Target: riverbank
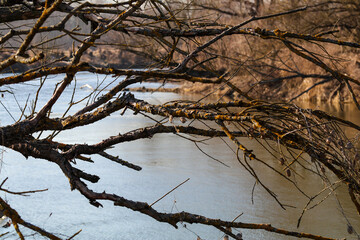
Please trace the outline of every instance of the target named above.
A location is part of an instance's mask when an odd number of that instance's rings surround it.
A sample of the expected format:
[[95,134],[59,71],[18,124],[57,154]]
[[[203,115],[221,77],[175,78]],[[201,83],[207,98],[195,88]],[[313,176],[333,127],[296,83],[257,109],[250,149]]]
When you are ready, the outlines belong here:
[[[291,101],[295,100],[317,102],[352,102],[352,94],[348,87],[344,82],[340,82],[327,73],[319,73],[309,62],[302,62],[304,72],[302,74],[298,73],[280,72],[275,73],[271,72],[267,75],[261,74],[255,75],[240,73],[236,74],[231,77],[230,82],[242,91],[253,98],[272,101],[272,100]],[[147,68],[151,65],[151,61],[138,55],[120,49],[112,48],[97,48],[99,49],[89,51],[83,55],[82,61],[88,62],[97,67],[109,67],[121,69],[142,69]],[[241,98],[240,94],[233,90],[224,83],[220,84],[208,84],[185,82],[181,82],[177,80],[173,81],[179,86],[172,88],[161,88],[154,89],[134,88],[130,89],[131,91],[144,92],[172,92],[182,94],[200,94],[205,95],[212,94],[216,96],[226,96],[235,99]],[[44,62],[28,65],[17,63],[8,68],[3,71],[5,73],[13,73],[24,72],[32,68],[38,67],[42,64],[54,66],[64,66],[70,58],[71,54],[70,50],[56,51],[51,53],[51,58],[58,60],[51,63],[50,59],[44,59]],[[340,59],[345,59],[341,72],[345,72],[351,77],[355,79],[360,75],[360,58],[357,52],[346,51],[346,52],[333,52]],[[197,77],[215,78],[216,74],[204,70],[192,69],[188,74]],[[360,96],[360,87],[350,82],[349,84],[355,96]],[[1,60],[10,57],[9,53],[2,52],[0,55]],[[217,74],[224,74],[225,68],[220,66]],[[164,79],[151,79],[155,82],[157,81],[162,82]],[[173,82],[170,78],[166,82]],[[224,79],[230,79],[226,75]],[[245,69],[250,66],[244,66]]]
[[[133,54],[129,52],[124,51],[120,49],[112,48],[97,48],[95,49],[91,49],[84,53],[82,57],[82,62],[87,62],[91,63],[94,67],[110,67],[114,68],[127,69],[131,68],[135,69],[144,68],[149,67],[150,61],[138,55]],[[16,63],[10,67],[3,70],[2,73],[19,73],[23,72],[42,66],[46,65],[57,66],[65,66],[72,57],[72,53],[70,49],[66,50],[54,50],[48,53],[42,61],[32,64],[26,64]],[[6,59],[10,57],[10,52],[0,52],[0,59]]]

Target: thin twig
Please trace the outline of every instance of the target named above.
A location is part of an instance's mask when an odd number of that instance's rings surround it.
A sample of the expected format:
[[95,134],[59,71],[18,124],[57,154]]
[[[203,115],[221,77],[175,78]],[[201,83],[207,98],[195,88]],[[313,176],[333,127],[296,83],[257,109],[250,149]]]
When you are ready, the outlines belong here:
[[189,178],[186,179],[186,180],[179,184],[168,192],[161,197],[157,200],[148,206],[152,207],[154,204],[155,204],[161,200],[169,194],[185,183],[191,179]]

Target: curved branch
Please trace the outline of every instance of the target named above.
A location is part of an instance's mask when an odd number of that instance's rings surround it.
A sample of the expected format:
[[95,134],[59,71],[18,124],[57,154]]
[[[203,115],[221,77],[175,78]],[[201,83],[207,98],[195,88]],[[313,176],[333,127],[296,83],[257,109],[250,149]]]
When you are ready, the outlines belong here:
[[73,187],[80,191],[83,195],[89,199],[90,203],[98,207],[102,205],[97,200],[105,200],[113,202],[114,205],[128,208],[134,211],[140,212],[153,218],[160,222],[168,223],[176,228],[177,228],[177,223],[182,222],[202,224],[217,227],[237,228],[248,229],[261,229],[266,231],[294,237],[321,240],[334,240],[334,239],[301,232],[289,231],[273,227],[269,224],[258,224],[238,222],[222,221],[224,220],[207,218],[203,216],[185,212],[176,213],[174,214],[158,212],[147,203],[129,200],[114,194],[100,193],[95,192],[87,188],[85,184],[78,179],[74,179],[70,169],[71,169],[70,164],[64,162],[64,164],[60,166],[65,174],[70,178],[75,185]]

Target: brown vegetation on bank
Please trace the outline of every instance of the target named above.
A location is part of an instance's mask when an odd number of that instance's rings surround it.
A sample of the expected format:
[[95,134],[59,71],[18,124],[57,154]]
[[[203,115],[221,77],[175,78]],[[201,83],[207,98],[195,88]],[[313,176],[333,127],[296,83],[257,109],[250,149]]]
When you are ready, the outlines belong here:
[[[342,41],[359,42],[360,38],[359,26],[360,22],[360,4],[354,0],[339,1],[331,2],[324,0],[320,0],[308,2],[303,0],[283,1],[276,0],[266,1],[237,1],[233,0],[221,1],[198,0],[186,7],[176,15],[179,19],[191,17],[200,19],[204,22],[201,26],[194,23],[188,28],[196,32],[199,28],[214,29],[229,28],[254,16],[260,16],[273,13],[275,9],[280,12],[304,6],[309,7],[304,12],[281,16],[275,19],[257,21],[246,25],[243,36],[235,35],[222,39],[211,46],[212,53],[201,53],[197,58],[199,62],[205,62],[189,69],[188,73],[195,76],[209,77],[209,72],[214,74],[210,77],[225,75],[236,86],[255,99],[280,100],[289,101],[296,100],[352,102],[352,97],[344,83],[337,80],[322,68],[290,51],[282,42],[271,37],[261,37],[253,32],[258,28],[272,32],[286,32],[299,34],[304,36],[308,35],[337,39]],[[178,40],[178,48],[171,49],[171,42],[157,36],[158,45],[152,43],[151,30],[148,34],[149,41],[136,37],[140,34],[139,29],[124,24],[122,28],[126,34],[111,32],[103,38],[100,44],[89,49],[82,56],[83,61],[92,62],[94,66],[103,67],[128,68],[150,68],[155,67],[174,66],[186,56],[184,50],[179,50],[188,46],[196,46],[207,41],[213,37],[195,37],[190,41]],[[310,40],[302,41],[298,39],[300,46],[315,56],[320,58],[322,62],[354,78],[358,76],[360,69],[360,63],[359,50],[345,46],[341,47],[328,43],[320,45]],[[22,72],[52,61],[56,58],[64,60],[51,64],[57,66],[64,66],[66,61],[71,57],[74,50],[71,41],[59,39],[57,47],[49,46],[52,52],[52,57],[31,65],[17,63],[3,72]],[[225,85],[217,86],[199,83],[192,83],[186,82],[179,89],[173,90],[185,94],[214,94],[220,96],[224,95],[236,98],[241,97],[237,92]],[[89,24],[85,25],[82,21],[75,23],[70,21],[73,27],[90,28]],[[0,54],[1,59],[8,58],[12,52],[3,50]],[[182,6],[182,2],[174,1],[168,1],[173,7]],[[56,22],[65,14],[59,13],[49,23]],[[358,86],[352,84],[354,94],[359,95],[360,91]],[[107,44],[118,40],[120,38],[127,44]],[[146,14],[151,14],[151,10],[147,10]],[[173,37],[172,42],[177,38]]]
[[[259,28],[270,32],[293,33],[300,34],[299,43],[304,52],[308,52],[325,64],[356,79],[360,70],[360,58],[357,49],[344,46],[340,47],[329,43],[319,44],[310,40],[301,41],[301,37],[309,35],[346,41],[359,42],[360,4],[353,0],[330,2],[324,0],[312,1],[254,1],[202,1],[198,0],[195,7],[188,9],[188,14],[194,17],[207,15],[208,28],[219,27],[231,27],[248,19],[252,16],[259,16],[279,11],[284,11],[307,5],[307,11],[295,14],[285,15],[275,19],[259,21],[247,25],[248,32],[243,36],[233,35],[221,40],[211,46],[212,54],[203,54],[198,56],[198,62],[206,61],[206,63],[194,69],[206,69],[217,73],[219,69],[226,69],[231,82],[252,97],[259,99],[292,101],[296,99],[300,100],[321,101],[338,101],[347,102],[352,101],[352,97],[344,83],[337,80],[322,68],[290,51],[286,45],[271,37],[260,37],[250,33]],[[187,82],[182,87],[182,92],[186,94],[191,93],[226,95],[238,98],[238,93],[225,85],[218,86]],[[183,60],[184,56],[180,51],[175,51],[173,55],[175,61]],[[196,46],[212,38],[195,39],[190,44]],[[359,87],[350,83],[356,96],[360,93]],[[165,56],[168,50],[160,49]]]

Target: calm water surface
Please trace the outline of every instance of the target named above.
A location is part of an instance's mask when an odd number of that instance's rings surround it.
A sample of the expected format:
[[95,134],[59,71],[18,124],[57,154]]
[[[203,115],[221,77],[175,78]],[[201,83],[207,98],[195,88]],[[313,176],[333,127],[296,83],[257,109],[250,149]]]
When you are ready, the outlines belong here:
[[[255,188],[252,202],[251,192],[255,181],[239,164],[234,154],[225,143],[232,145],[228,140],[213,139],[200,146],[205,152],[231,166],[227,168],[201,153],[192,142],[171,134],[162,134],[152,138],[116,146],[108,152],[142,167],[142,171],[136,172],[98,156],[93,156],[94,164],[78,161],[77,167],[102,177],[97,184],[88,183],[92,189],[117,194],[129,199],[149,202],[153,202],[181,182],[189,178],[188,182],[153,206],[160,212],[175,212],[185,211],[230,221],[242,213],[238,221],[258,223],[270,223],[275,227],[307,232],[337,238],[358,239],[353,235],[348,235],[346,221],[338,204],[334,197],[329,197],[318,207],[306,213],[299,229],[296,228],[297,220],[307,200],[281,177],[259,163],[253,163],[260,176],[279,197],[282,202],[295,207],[284,210],[260,187]],[[188,224],[179,224],[179,230],[167,224],[157,222],[151,218],[124,208],[114,207],[111,203],[103,202],[104,208],[95,208],[76,191],[71,192],[67,180],[57,166],[44,160],[24,157],[8,149],[3,149],[0,181],[9,176],[6,187],[14,191],[49,189],[45,192],[32,194],[29,198],[0,193],[25,219],[64,238],[70,236],[82,228],[81,234],[75,239],[194,239],[198,235],[204,239],[221,239],[223,234],[214,228]],[[59,134],[55,140],[67,143],[95,143],[112,135],[154,124],[151,120],[140,115],[134,115],[128,110],[123,117],[117,112],[104,121]],[[4,126],[13,122],[12,118],[18,119],[20,115],[18,104],[22,107],[28,101],[28,107],[33,104],[37,83],[11,86],[16,98],[7,92],[0,100],[4,106],[0,106],[0,124]],[[72,84],[54,109],[52,116],[56,117],[66,109],[75,88],[75,102],[91,93],[90,89],[81,87],[87,83],[95,89],[105,77],[83,73],[78,75],[76,84]],[[315,194],[323,188],[322,181],[299,168],[296,180],[306,193]],[[336,193],[343,203],[343,209],[356,231],[360,232],[360,220],[347,196],[345,187]],[[134,93],[138,97],[155,104],[186,97],[171,93]],[[290,239],[278,235],[254,230],[241,230],[245,239]],[[258,156],[274,166],[278,166],[277,160],[262,150],[260,145],[246,139],[240,139],[247,146],[255,150]],[[37,109],[49,98],[55,83],[62,78],[48,78],[41,91]],[[360,113],[349,105],[345,105],[345,111],[335,109],[335,113],[351,120],[359,119]],[[106,81],[115,84],[120,80],[107,77]],[[16,235],[12,232],[7,239],[17,239]],[[69,112],[75,112],[85,102]],[[37,235],[28,238],[37,239],[42,238]],[[101,84],[106,89],[112,87]],[[149,87],[158,87],[155,83]],[[11,118],[5,107],[12,114]],[[24,230],[28,236],[31,232]],[[91,96],[90,101],[97,97]],[[323,199],[324,195],[316,201]]]

